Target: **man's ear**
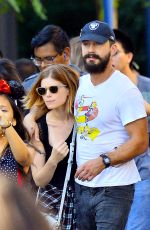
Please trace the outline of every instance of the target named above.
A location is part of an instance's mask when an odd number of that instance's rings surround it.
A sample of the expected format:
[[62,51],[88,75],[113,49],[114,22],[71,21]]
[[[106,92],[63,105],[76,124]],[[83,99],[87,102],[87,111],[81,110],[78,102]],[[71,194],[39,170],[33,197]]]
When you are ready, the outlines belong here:
[[63,52],[64,54],[64,59],[67,63],[68,64],[69,64],[70,58],[70,48],[68,47],[66,47]]
[[114,56],[115,55],[117,51],[117,47],[116,44],[113,44],[111,47],[111,56]]
[[130,64],[133,58],[133,54],[134,53],[131,52],[127,53],[128,57],[128,64]]

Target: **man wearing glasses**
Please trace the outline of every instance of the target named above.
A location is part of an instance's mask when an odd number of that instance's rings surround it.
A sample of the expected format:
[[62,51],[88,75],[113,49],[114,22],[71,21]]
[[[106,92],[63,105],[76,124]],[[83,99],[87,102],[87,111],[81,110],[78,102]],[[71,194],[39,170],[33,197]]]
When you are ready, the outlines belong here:
[[[59,26],[53,25],[47,25],[32,39],[31,44],[32,52],[33,56],[31,58],[36,66],[38,67],[40,71],[41,71],[49,65],[54,64],[64,64],[72,66],[74,69],[81,73],[79,68],[76,66],[72,64],[70,64],[70,48],[69,39],[65,31],[62,30]],[[26,127],[31,137],[35,129],[35,136],[38,140],[38,128],[35,122],[36,119],[43,115],[43,109],[39,110],[38,111],[36,107],[33,107],[30,111],[25,117],[24,120],[24,124]],[[24,80],[23,85],[25,89],[27,93],[31,88],[38,78],[38,74],[34,74]]]
[[[69,65],[70,63],[70,48],[69,39],[65,31],[62,30],[59,26],[53,25],[47,25],[32,39],[31,44],[32,52],[33,56],[31,58],[36,66],[38,67],[40,71],[41,71],[49,65],[52,64],[64,64]],[[23,85],[26,91],[30,91],[29,90],[38,78],[38,74],[35,74],[24,80]],[[73,67],[79,71],[79,69],[75,66],[73,66]]]

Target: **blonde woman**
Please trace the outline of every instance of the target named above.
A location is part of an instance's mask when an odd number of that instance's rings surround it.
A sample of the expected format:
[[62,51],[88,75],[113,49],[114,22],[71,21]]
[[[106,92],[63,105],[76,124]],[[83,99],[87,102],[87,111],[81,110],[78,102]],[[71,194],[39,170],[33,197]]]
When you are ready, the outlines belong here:
[[[78,85],[78,75],[71,67],[60,64],[58,65],[51,65],[42,72],[41,72],[38,80],[29,93],[26,98],[25,101],[26,108],[31,109],[34,105],[38,108],[46,108],[48,112],[37,121],[40,133],[40,141],[37,141],[33,135],[32,139],[33,143],[43,154],[36,153],[32,167],[32,174],[36,185],[42,187],[39,199],[42,211],[48,214],[52,208],[55,212],[59,211],[61,197],[67,166],[69,147],[72,137],[72,133],[74,121],[73,114],[73,104]],[[74,176],[76,168],[75,156],[74,158],[71,175],[66,196],[62,219],[63,229],[76,229],[74,203]],[[42,147],[41,141],[45,147]]]

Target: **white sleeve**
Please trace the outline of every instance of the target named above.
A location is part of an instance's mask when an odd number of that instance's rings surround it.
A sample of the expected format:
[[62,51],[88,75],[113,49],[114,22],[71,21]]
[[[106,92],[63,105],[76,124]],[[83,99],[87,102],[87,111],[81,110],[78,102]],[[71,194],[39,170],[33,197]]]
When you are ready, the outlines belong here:
[[136,88],[132,88],[128,90],[120,97],[116,106],[117,113],[119,113],[119,116],[123,125],[124,126],[129,123],[144,117],[148,117],[147,116],[144,105],[144,101],[142,95],[138,89]]

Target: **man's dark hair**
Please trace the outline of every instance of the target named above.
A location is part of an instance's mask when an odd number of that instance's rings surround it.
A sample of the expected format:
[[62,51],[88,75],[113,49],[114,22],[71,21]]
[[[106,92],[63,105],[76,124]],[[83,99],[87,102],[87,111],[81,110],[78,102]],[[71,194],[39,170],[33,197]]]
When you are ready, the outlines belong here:
[[120,42],[123,48],[126,53],[132,52],[134,55],[134,48],[133,43],[129,36],[127,34],[120,30],[116,29],[113,30],[115,34],[116,41]]
[[[122,43],[121,44],[123,48],[125,53],[129,53],[129,52],[133,53],[134,56],[134,48],[133,43],[129,36],[127,34],[120,30],[116,29],[113,30],[115,34],[116,42]],[[132,68],[132,65],[133,59],[130,63],[130,67]]]
[[59,26],[53,25],[46,25],[42,30],[38,32],[36,36],[32,38],[31,44],[32,52],[33,56],[34,54],[34,49],[44,45],[50,42],[51,43],[54,45],[56,51],[60,54],[61,54],[66,47],[70,47],[69,43],[69,39],[65,31],[62,30]]

